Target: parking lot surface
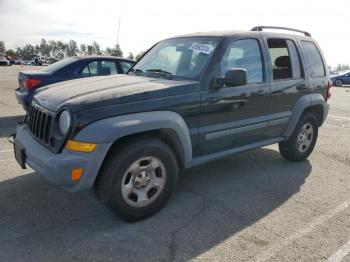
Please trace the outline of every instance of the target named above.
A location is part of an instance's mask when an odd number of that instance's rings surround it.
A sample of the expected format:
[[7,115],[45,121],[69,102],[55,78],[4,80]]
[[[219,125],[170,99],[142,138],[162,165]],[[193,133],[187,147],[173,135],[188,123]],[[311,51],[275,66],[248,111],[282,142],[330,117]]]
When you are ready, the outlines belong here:
[[296,163],[285,161],[280,155],[275,145],[229,157],[188,170],[181,176],[177,190],[167,206],[159,213],[146,220],[131,224],[120,221],[98,203],[91,192],[81,193],[70,193],[49,183],[30,169],[22,170],[14,159],[12,147],[6,138],[15,128],[16,123],[23,118],[24,112],[15,100],[14,91],[18,86],[17,77],[18,71],[36,67],[0,67],[0,243],[0,261],[184,261],[188,260],[209,261],[327,261],[350,261],[350,219],[350,87],[333,88],[329,116],[324,126],[320,129],[318,141],[314,151],[307,161]]

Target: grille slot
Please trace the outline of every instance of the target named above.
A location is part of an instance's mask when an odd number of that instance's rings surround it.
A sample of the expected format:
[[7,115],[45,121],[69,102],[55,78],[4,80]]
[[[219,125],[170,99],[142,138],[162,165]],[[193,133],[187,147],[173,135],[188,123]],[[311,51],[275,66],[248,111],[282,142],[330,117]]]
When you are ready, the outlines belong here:
[[46,144],[49,144],[50,137],[52,126],[52,120],[53,116],[49,113],[46,111],[40,109],[32,104],[29,109],[28,114],[28,127],[32,135],[36,137],[38,139]]

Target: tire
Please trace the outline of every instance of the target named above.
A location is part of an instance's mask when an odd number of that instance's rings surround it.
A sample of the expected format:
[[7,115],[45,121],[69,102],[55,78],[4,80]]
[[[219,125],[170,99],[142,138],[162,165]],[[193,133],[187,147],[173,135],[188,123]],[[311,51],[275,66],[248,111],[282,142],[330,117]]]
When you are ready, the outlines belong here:
[[127,145],[120,149],[116,149],[111,151],[100,172],[96,185],[96,192],[99,199],[102,203],[114,213],[126,221],[133,222],[151,216],[160,210],[166,203],[174,191],[176,187],[179,170],[178,161],[173,151],[168,145],[157,139],[151,138],[140,138]]
[[306,159],[312,152],[316,143],[318,135],[318,128],[317,119],[315,115],[310,113],[303,114],[295,128],[291,136],[288,140],[279,143],[279,150],[281,155],[286,159],[290,161],[302,161]]
[[338,80],[335,81],[335,86],[337,87],[341,87],[343,83],[342,82],[342,81],[338,79]]

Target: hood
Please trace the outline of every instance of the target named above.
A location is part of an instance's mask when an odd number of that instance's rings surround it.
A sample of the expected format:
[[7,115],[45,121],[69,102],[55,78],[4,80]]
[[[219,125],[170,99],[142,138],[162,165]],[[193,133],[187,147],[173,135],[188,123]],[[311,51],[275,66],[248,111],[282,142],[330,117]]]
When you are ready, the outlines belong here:
[[111,76],[106,76],[80,79],[63,82],[47,86],[38,90],[34,97],[35,103],[51,111],[55,111],[64,106],[69,107],[73,112],[105,106],[144,100],[152,99],[165,96],[177,95],[192,92],[200,87],[198,82],[187,80],[171,80],[147,77],[131,75],[113,75]]

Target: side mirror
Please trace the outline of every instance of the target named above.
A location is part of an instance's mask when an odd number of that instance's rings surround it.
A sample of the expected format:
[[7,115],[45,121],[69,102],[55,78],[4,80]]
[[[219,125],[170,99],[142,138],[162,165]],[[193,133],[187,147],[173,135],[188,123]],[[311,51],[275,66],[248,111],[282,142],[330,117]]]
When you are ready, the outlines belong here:
[[224,85],[228,87],[240,86],[248,84],[247,83],[247,72],[245,69],[239,68],[233,68],[229,70],[226,73],[224,78],[216,78],[215,81],[214,87],[216,88],[220,88]]

